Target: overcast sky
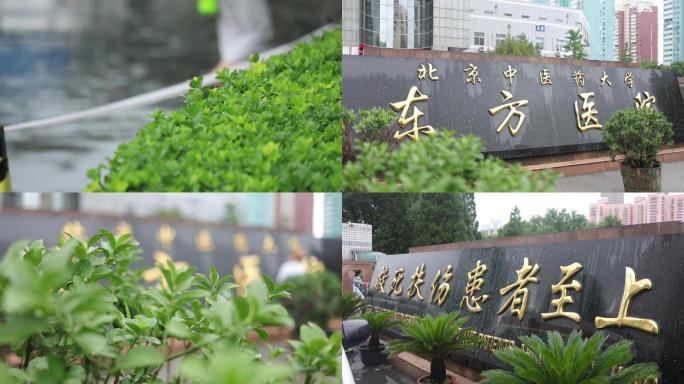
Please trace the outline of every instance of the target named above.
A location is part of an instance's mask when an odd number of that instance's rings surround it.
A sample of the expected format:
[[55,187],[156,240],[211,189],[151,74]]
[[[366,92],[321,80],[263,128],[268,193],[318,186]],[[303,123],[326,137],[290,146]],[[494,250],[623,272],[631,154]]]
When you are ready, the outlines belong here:
[[[559,210],[564,208],[569,211],[575,211],[588,217],[589,205],[600,199],[600,193],[475,193],[475,200],[480,231],[495,228],[499,228],[508,222],[511,210],[517,205],[523,219],[528,219],[535,215],[544,215],[548,209],[555,208]],[[642,193],[631,193],[623,195],[625,203],[632,203],[635,197],[647,195]]]

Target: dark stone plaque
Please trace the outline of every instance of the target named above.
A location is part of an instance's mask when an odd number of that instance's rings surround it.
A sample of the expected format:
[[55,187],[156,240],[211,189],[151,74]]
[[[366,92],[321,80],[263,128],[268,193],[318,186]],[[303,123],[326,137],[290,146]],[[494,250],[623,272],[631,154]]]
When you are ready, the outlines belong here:
[[[658,333],[627,326],[608,326],[602,329],[609,335],[609,344],[625,339],[634,340],[638,361],[658,363],[665,383],[679,383],[684,375],[684,346],[682,342],[684,335],[684,286],[682,282],[684,234],[638,236],[599,240],[570,241],[529,245],[493,247],[381,256],[378,260],[369,287],[369,299],[374,306],[411,315],[459,310],[469,315],[471,324],[480,333],[508,340],[515,340],[519,346],[518,336],[533,334],[543,335],[548,330],[556,330],[566,336],[576,329],[581,329],[587,338],[598,330],[596,317],[617,318],[623,297],[627,268],[633,269],[637,281],[649,279],[652,285],[630,298],[627,316],[650,320],[658,325]],[[529,282],[525,287],[528,291],[528,304],[521,319],[508,307],[501,314],[497,314],[516,289],[502,295],[499,290],[517,282],[516,271],[521,269],[526,257],[531,267],[540,266],[536,273],[537,283]],[[557,311],[551,301],[560,297],[562,293],[552,293],[552,285],[559,284],[565,275],[559,267],[579,263],[582,269],[572,275],[562,284],[570,284],[574,279],[581,284],[580,290],[568,289],[567,294],[574,302],[562,307],[565,313],[577,313],[581,318],[579,323],[563,316],[544,320],[542,314]],[[471,313],[463,301],[469,274],[479,261],[487,267],[481,288],[474,296],[488,295],[489,299],[480,303],[481,313]],[[431,285],[439,269],[443,275],[448,265],[453,267],[449,293],[442,306],[430,303]],[[499,367],[501,363],[488,350],[478,349],[465,354],[454,356],[456,360],[478,369]],[[396,270],[402,266],[405,270],[401,295],[382,293],[375,288],[380,274],[386,265],[389,273],[383,289],[388,292]],[[425,266],[424,283],[420,289],[424,300],[420,300],[415,294],[410,300],[407,295],[413,273],[423,262]]]
[[[546,61],[536,58],[527,63],[522,57],[507,62],[499,57],[495,60],[486,55],[473,54],[467,59],[457,59],[409,57],[343,56],[343,101],[346,109],[363,110],[375,107],[390,108],[390,103],[405,101],[414,85],[429,99],[411,104],[406,117],[412,116],[413,108],[417,107],[424,115],[419,118],[419,126],[429,125],[437,129],[450,129],[459,135],[472,134],[484,140],[485,152],[504,158],[516,158],[604,149],[600,129],[579,130],[575,107],[577,101],[580,116],[595,108],[598,124],[604,125],[612,114],[619,109],[634,108],[636,104],[635,96],[647,100],[646,91],[657,100],[651,107],[664,113],[673,124],[676,142],[684,142],[684,105],[676,77],[672,72],[600,65],[600,63],[560,64],[561,60]],[[504,108],[494,115],[490,115],[489,109],[523,100],[527,100],[516,109],[525,115],[525,120],[514,136],[507,125],[500,132],[496,131],[509,113],[509,108]],[[470,64],[477,67],[477,80],[467,84]],[[541,85],[543,69],[547,70],[551,84]],[[584,86],[577,85],[573,75],[579,72],[583,75]],[[514,77],[507,78],[503,75],[509,65],[516,71]],[[419,79],[418,68],[427,68],[425,79]],[[514,115],[510,121],[512,128],[516,128],[519,116]],[[632,87],[628,86],[625,77],[632,73]],[[436,70],[432,75],[439,80],[430,80],[429,66]],[[580,94],[592,92],[586,103]],[[502,92],[508,92],[511,96],[505,102],[506,95]],[[580,117],[580,121],[584,127],[586,119]],[[410,130],[410,123],[402,132]]]
[[[232,275],[242,256],[256,255],[260,257],[260,272],[268,275],[274,279],[281,264],[287,261],[292,244],[298,243],[308,254],[317,258],[331,271],[338,273],[341,268],[341,239],[317,239],[309,235],[285,231],[223,226],[219,225],[177,221],[162,221],[127,217],[123,218],[102,217],[76,214],[52,214],[37,212],[0,212],[0,255],[4,254],[9,245],[20,239],[43,239],[48,246],[54,246],[58,235],[66,222],[77,221],[86,231],[86,236],[92,236],[103,228],[114,231],[122,223],[129,225],[144,251],[142,260],[135,267],[153,267],[155,263],[154,255],[156,251],[162,251],[169,255],[173,261],[182,261],[197,268],[200,273],[208,273],[211,266],[216,266],[222,275]],[[176,232],[169,246],[163,246],[157,238],[162,225],[167,225]],[[198,247],[198,237],[201,232],[207,233],[211,239],[212,248]],[[246,240],[242,249],[236,246],[236,235]],[[265,241],[269,242],[271,238],[273,247],[265,245]]]

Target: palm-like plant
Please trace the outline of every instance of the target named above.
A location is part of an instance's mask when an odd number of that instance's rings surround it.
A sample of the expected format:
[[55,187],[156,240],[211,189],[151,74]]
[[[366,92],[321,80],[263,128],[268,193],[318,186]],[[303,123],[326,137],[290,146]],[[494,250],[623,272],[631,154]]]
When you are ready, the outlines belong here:
[[352,293],[343,293],[342,296],[340,305],[341,309],[342,319],[345,320],[353,315],[366,309],[368,306],[363,299]]
[[366,320],[369,326],[370,338],[367,345],[370,347],[375,348],[380,346],[379,337],[379,333],[401,323],[397,320],[391,319],[393,312],[385,311],[383,312],[368,312],[362,315],[362,318]]
[[456,311],[435,316],[425,315],[401,324],[400,329],[408,337],[404,339],[397,339],[390,341],[387,347],[391,355],[396,355],[402,352],[409,352],[430,358],[431,362],[429,381],[433,383],[443,383],[447,378],[444,358],[451,353],[470,349],[480,344],[480,340],[472,328],[466,327],[469,318]]
[[603,332],[598,332],[588,339],[583,339],[581,331],[573,331],[565,343],[560,334],[556,331],[547,333],[547,343],[536,335],[519,337],[526,347],[527,351],[515,346],[495,352],[496,357],[513,367],[513,371],[499,370],[490,370],[483,373],[485,379],[483,383],[494,384],[544,384],[548,383],[567,384],[587,383],[630,384],[661,377],[656,363],[638,363],[625,368],[612,375],[613,367],[624,366],[634,358],[631,348],[633,341],[621,340],[606,349],[602,349],[607,337]]

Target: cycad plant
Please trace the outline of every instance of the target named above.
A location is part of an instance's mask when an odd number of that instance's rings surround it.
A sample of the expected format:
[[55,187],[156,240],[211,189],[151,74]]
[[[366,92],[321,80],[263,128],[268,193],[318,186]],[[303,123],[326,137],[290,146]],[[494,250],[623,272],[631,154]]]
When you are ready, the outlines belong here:
[[[603,347],[607,337],[603,332],[598,332],[588,339],[583,339],[581,331],[573,331],[565,343],[558,332],[547,332],[547,343],[536,335],[520,337],[521,342],[526,346],[526,350],[518,347],[512,347],[494,352],[496,357],[513,367],[512,371],[500,370],[490,370],[483,373],[485,379],[482,383],[493,384],[545,384],[549,383],[564,384],[588,383],[629,384],[661,377],[656,363],[642,363],[626,366],[634,357],[632,350],[632,341],[622,340],[605,349]],[[618,372],[613,375],[614,367],[624,367]]]
[[352,293],[343,293],[341,299],[340,307],[342,319],[345,320],[359,312],[363,312],[368,306],[363,299]]
[[361,316],[368,322],[370,334],[370,338],[367,344],[370,347],[376,347],[380,346],[379,337],[380,333],[400,323],[398,320],[391,319],[393,312],[386,311],[382,312],[368,312]]
[[468,317],[456,311],[435,316],[425,315],[401,324],[400,329],[407,339],[397,339],[390,341],[387,347],[391,355],[396,355],[402,352],[409,352],[431,359],[429,382],[443,384],[447,378],[445,364],[445,358],[451,353],[470,349],[480,344],[480,340],[472,328],[466,327]]

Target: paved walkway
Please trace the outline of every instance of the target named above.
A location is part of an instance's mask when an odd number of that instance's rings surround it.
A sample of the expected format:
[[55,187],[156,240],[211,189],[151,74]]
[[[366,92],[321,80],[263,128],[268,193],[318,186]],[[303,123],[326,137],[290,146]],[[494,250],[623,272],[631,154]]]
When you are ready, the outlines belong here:
[[[564,177],[557,179],[556,184],[557,192],[623,192],[624,190],[621,176],[619,170],[576,176]],[[684,161],[678,162],[664,163],[662,173],[662,192],[684,192]]]
[[377,367],[365,367],[361,361],[358,347],[354,347],[353,352],[347,353],[350,365],[356,384],[415,384],[415,380],[404,374],[392,365],[387,363]]

